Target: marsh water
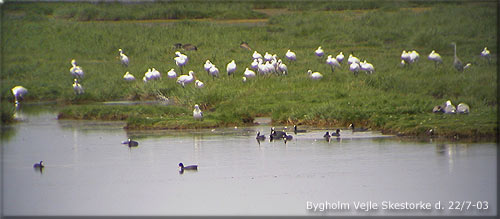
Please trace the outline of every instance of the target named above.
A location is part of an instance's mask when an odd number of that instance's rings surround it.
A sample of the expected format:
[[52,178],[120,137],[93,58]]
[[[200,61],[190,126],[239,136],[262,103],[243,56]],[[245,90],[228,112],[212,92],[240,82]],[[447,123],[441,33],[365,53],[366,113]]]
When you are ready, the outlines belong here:
[[[205,130],[168,130],[129,132],[123,129],[124,122],[57,120],[55,110],[29,111],[15,115],[22,121],[2,129],[2,215],[9,215],[194,215],[497,215],[497,147],[496,143],[466,143],[458,141],[408,140],[373,132],[352,132],[344,127],[340,137],[325,141],[322,136],[326,130],[303,127],[309,132],[296,134],[291,141],[256,141],[255,134],[260,131],[268,136],[271,127],[267,124],[249,127],[220,128]],[[393,205],[391,209],[381,209],[387,203],[431,203],[433,209],[399,209]],[[178,162],[198,165],[198,171],[179,172]],[[139,147],[130,147],[120,143],[130,137],[139,142]],[[33,164],[42,160],[45,165],[42,171],[33,168]],[[364,203],[373,208],[359,209],[359,203]],[[461,202],[457,210],[455,201]],[[442,206],[436,210],[438,201]]]

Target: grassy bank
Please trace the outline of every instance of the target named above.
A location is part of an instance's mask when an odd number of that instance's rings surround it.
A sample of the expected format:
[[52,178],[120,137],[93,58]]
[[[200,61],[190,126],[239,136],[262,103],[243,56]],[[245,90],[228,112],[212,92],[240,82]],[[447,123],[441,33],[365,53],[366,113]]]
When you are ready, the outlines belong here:
[[[174,7],[179,10],[177,18],[200,18],[190,2],[173,7],[168,4],[120,4],[115,8],[100,7],[96,9],[94,4],[60,3],[57,8],[48,3],[24,4],[7,4],[3,6],[2,29],[2,44],[4,64],[0,84],[2,100],[13,101],[10,88],[19,84],[29,89],[26,101],[51,100],[72,104],[111,100],[153,100],[158,92],[174,101],[176,106],[129,106],[71,105],[61,111],[61,118],[96,119],[116,119],[127,120],[130,129],[206,127],[249,124],[256,116],[271,116],[274,124],[303,124],[344,127],[353,122],[362,124],[372,128],[405,135],[423,135],[432,127],[437,135],[452,136],[496,135],[497,126],[497,19],[496,2],[459,2],[443,3],[400,1],[373,1],[329,3],[287,2],[281,4],[256,1],[237,4],[229,8],[235,15],[227,16],[211,7],[201,18],[232,19],[262,18],[267,16],[249,9],[268,8],[287,9],[282,13],[270,16],[266,25],[227,23],[221,24],[208,21],[181,20],[177,22],[153,23],[119,22],[82,22],[89,20],[126,20],[171,18],[167,12]],[[250,66],[252,52],[239,48],[241,41],[247,41],[252,48],[263,54],[267,51],[281,57],[288,66],[289,76],[259,76],[242,84],[241,77],[245,68]],[[171,46],[177,42],[197,44],[199,51],[184,51],[190,57],[186,70],[194,70],[197,78],[205,83],[205,89],[196,89],[192,84],[183,89],[165,74],[171,67],[179,71],[173,59],[176,49]],[[337,55],[341,50],[347,57],[352,51],[358,57],[372,63],[377,71],[372,75],[361,74],[357,77],[350,73],[346,64],[332,74],[323,57],[321,61],[312,52],[321,45],[326,54]],[[430,113],[434,105],[441,104],[449,99],[455,104],[465,102],[471,106],[471,115],[439,115]],[[72,79],[69,70],[71,58],[76,59],[86,73],[82,83],[87,93],[76,97],[71,87]],[[139,80],[150,67],[154,67],[164,74],[161,80],[145,83],[140,80],[128,83],[121,78],[127,70]],[[418,63],[408,68],[399,67],[401,50],[417,50],[421,57]],[[458,55],[464,63],[472,62],[472,67],[463,72],[458,72],[452,67],[453,51],[450,42],[456,42]],[[213,81],[203,69],[203,63],[209,58],[221,71],[221,77]],[[191,113],[193,104],[199,104],[205,113],[205,121],[193,121]],[[444,63],[437,68],[425,56],[435,49],[443,58]],[[225,67],[234,58],[238,67],[236,77],[227,78]],[[119,47],[131,58],[129,67],[121,66],[117,57]],[[324,73],[322,81],[310,81],[306,73],[308,69]],[[290,64],[283,56],[289,48],[296,52],[299,61]],[[487,46],[493,54],[491,65],[478,55]],[[79,12],[95,9],[99,11],[88,19],[79,19]],[[36,15],[40,19],[33,19],[28,12],[39,7],[46,8]],[[165,13],[157,16],[140,14],[155,10]],[[73,16],[66,15],[72,10],[76,10]],[[119,14],[130,16],[123,18]]]

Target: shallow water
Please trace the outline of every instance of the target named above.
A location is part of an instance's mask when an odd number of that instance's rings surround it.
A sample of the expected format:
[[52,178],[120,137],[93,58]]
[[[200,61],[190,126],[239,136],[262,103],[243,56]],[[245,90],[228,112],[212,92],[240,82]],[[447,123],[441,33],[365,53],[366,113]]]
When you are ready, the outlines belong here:
[[[10,215],[496,215],[497,198],[496,163],[497,147],[496,143],[422,142],[410,141],[370,132],[354,133],[344,128],[341,133],[342,137],[328,142],[321,138],[326,130],[313,130],[307,133],[292,134],[295,138],[289,142],[267,140],[258,143],[255,138],[256,131],[269,135],[270,126],[223,128],[208,130],[160,131],[126,132],[123,128],[124,122],[107,122],[58,120],[53,112],[39,112],[32,114],[19,115],[24,121],[4,129],[2,137],[3,215]],[[382,201],[401,202],[430,202],[434,206],[439,200],[445,209],[419,210],[382,210]],[[488,210],[473,210],[479,207],[450,211],[449,201],[468,201],[477,206],[477,201],[488,202]],[[199,165],[199,171],[179,173],[178,162]],[[379,209],[355,210],[355,203],[368,201],[377,204]],[[350,210],[329,209],[321,211],[321,206],[331,206],[336,202],[349,203]],[[120,143],[130,137],[139,142],[139,147],[130,148]],[[35,170],[33,164],[41,160],[47,165],[42,172]],[[315,204],[316,210],[306,208]]]

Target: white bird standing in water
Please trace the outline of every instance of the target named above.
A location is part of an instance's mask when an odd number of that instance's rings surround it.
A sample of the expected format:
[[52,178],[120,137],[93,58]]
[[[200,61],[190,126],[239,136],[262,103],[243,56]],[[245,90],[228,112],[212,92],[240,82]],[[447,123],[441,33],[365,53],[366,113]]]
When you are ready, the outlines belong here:
[[289,59],[291,61],[296,61],[296,54],[290,50],[288,50],[285,55],[287,59]]
[[333,58],[332,55],[329,55],[327,58],[326,63],[331,66],[331,69],[333,73],[335,68],[336,67],[340,68],[340,65],[336,58]]
[[22,86],[16,86],[10,90],[12,91],[12,92],[14,96],[15,100],[15,104],[16,106],[20,103],[19,102],[23,100],[23,96],[27,94],[28,92],[28,90]]
[[135,77],[127,71],[124,76],[123,75],[124,80],[128,81],[132,81],[135,80]]
[[227,72],[228,76],[233,75],[234,77],[234,73],[236,70],[237,69],[236,64],[234,60],[231,61],[231,62],[227,64]]
[[320,45],[316,51],[315,50],[315,55],[319,57],[322,57],[324,54],[324,52],[322,48],[321,47]]
[[73,77],[82,79],[84,75],[83,69],[79,66],[77,64],[75,59],[72,59],[71,62],[72,67],[70,68],[70,72],[73,76]]
[[488,50],[486,46],[481,53],[481,56],[487,59],[489,64],[490,64],[491,59],[491,55],[489,50]]
[[127,67],[129,65],[129,61],[128,57],[124,54],[121,48],[120,47],[119,52],[121,63],[121,64]]
[[312,70],[308,70],[308,74],[310,78],[314,80],[318,80],[322,78],[324,76],[320,73],[318,72],[314,72],[313,74]]
[[76,94],[79,95],[84,93],[84,90],[80,83],[79,84],[77,79],[74,79],[73,88]]
[[203,113],[200,109],[198,105],[199,104],[195,104],[194,108],[196,108],[193,111],[193,117],[195,120],[199,120],[197,119],[202,120],[203,118]]
[[428,59],[435,62],[435,66],[437,66],[437,64],[441,64],[443,62],[441,57],[437,52],[436,54],[435,50],[432,50],[430,54],[428,55]]
[[188,75],[182,75],[178,77],[177,82],[179,84],[184,88],[186,84],[192,83],[194,80],[194,72],[190,70]]
[[341,52],[336,56],[336,60],[340,63],[342,63],[344,59],[344,56],[342,52]]
[[167,72],[167,76],[170,78],[176,78],[177,76],[177,74],[173,68],[171,69]]
[[204,83],[199,80],[196,80],[195,82],[195,86],[198,88],[203,88],[204,87]]

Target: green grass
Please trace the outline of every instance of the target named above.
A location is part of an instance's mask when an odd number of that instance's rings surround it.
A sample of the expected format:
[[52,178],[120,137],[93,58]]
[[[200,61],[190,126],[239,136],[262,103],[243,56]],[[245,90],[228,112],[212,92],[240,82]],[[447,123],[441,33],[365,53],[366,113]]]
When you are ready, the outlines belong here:
[[[126,119],[130,129],[208,127],[249,124],[256,116],[271,116],[275,124],[306,124],[324,126],[344,126],[354,122],[391,133],[421,135],[433,127],[438,135],[451,136],[497,135],[497,20],[497,3],[493,1],[473,2],[461,1],[441,3],[406,1],[358,1],[320,2],[316,3],[296,1],[275,2],[271,1],[246,1],[226,7],[229,3],[216,1],[217,6],[210,6],[204,13],[198,12],[204,7],[192,7],[197,2],[145,4],[35,3],[8,3],[3,6],[2,29],[2,44],[4,64],[1,76],[0,93],[3,101],[13,101],[10,89],[16,85],[24,85],[29,91],[25,101],[54,100],[64,103],[78,104],[110,100],[154,100],[157,91],[175,101],[175,108],[155,106],[126,106],[72,105],[61,111],[61,118],[98,119]],[[173,59],[175,50],[172,45],[179,42],[196,44],[199,51],[185,51],[190,60],[185,70],[194,70],[197,78],[205,83],[205,89],[196,89],[193,84],[183,88],[164,75],[162,80],[145,84],[140,80],[148,68],[155,67],[163,74],[173,67],[179,72]],[[267,51],[282,57],[290,72],[287,77],[261,76],[242,84],[241,79],[244,69],[250,65],[252,52],[239,48],[240,41],[247,41],[250,46],[263,54]],[[342,50],[347,57],[351,52],[375,66],[376,72],[372,75],[361,74],[356,77],[349,72],[346,65],[332,74],[327,65],[314,56],[313,52],[320,44],[327,54],[335,55]],[[265,25],[242,25],[185,19],[198,18],[235,19],[261,18],[266,16],[251,10],[253,8],[277,8],[288,9],[285,13],[271,16]],[[471,106],[471,115],[438,115],[430,113],[434,105],[441,104],[449,99],[454,103],[465,102]],[[87,93],[77,97],[71,88],[72,80],[69,70],[72,57],[76,59],[86,73],[82,83]],[[417,50],[421,57],[417,64],[408,68],[399,67],[401,50]],[[456,42],[459,59],[474,64],[464,72],[458,72],[452,67],[453,51],[450,42]],[[158,23],[126,22],[81,22],[89,20],[138,20],[180,18],[179,22]],[[202,68],[206,59],[210,59],[220,69],[222,77],[213,81]],[[431,50],[435,50],[443,56],[444,64],[436,68],[427,58]],[[191,113],[193,104],[199,104],[205,114],[205,121],[193,121]],[[226,66],[234,58],[238,67],[236,78],[224,76]],[[119,47],[130,57],[130,67],[122,67],[117,58]],[[308,69],[324,73],[322,81],[309,81],[306,73]],[[491,65],[478,55],[485,46],[494,54]],[[283,56],[289,48],[296,52],[299,61],[290,64]],[[139,80],[129,83],[123,81],[122,76],[128,70]],[[169,15],[173,9],[177,10],[175,18]],[[166,116],[164,110],[177,116]]]

